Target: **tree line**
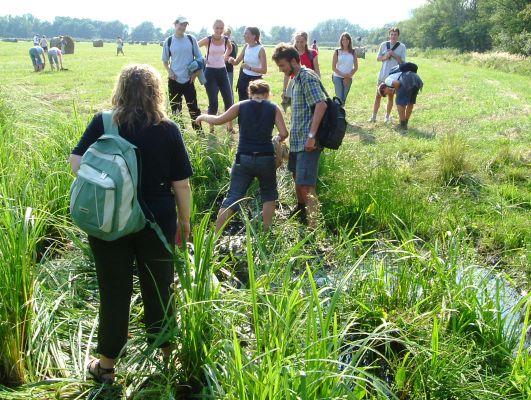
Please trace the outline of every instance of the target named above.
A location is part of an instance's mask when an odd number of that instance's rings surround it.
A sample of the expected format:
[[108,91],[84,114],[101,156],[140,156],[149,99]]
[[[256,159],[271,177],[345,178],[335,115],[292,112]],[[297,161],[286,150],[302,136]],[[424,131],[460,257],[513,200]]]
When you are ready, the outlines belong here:
[[[413,10],[411,18],[405,21],[387,24],[380,28],[366,30],[344,19],[333,19],[320,22],[309,32],[311,40],[317,40],[320,44],[336,46],[342,32],[348,31],[354,39],[354,45],[376,45],[387,39],[389,26],[399,26],[401,33],[400,39],[410,47],[425,48],[454,48],[464,51],[484,51],[496,49],[518,54],[531,55],[531,2],[527,0],[428,0],[425,4]],[[118,35],[127,40],[138,41],[158,41],[172,34],[173,30],[169,29],[164,32],[148,20],[135,27],[130,27],[118,21],[107,22],[66,17],[56,17],[53,22],[42,21],[30,14],[19,16],[0,16],[0,37],[32,38],[34,34],[44,34],[48,36],[68,35],[78,39],[115,39]],[[282,26],[273,26],[269,32],[262,32],[261,38],[263,43],[268,44],[291,41],[296,28]],[[242,37],[245,26],[233,28],[233,35],[237,40]],[[210,31],[204,28],[198,32],[194,32],[198,38],[209,35]]]

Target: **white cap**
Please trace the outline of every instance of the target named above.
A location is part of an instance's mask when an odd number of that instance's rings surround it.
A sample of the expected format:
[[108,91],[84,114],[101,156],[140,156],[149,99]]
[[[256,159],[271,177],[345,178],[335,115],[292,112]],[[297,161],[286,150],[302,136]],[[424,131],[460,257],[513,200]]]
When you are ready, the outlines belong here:
[[188,24],[189,23],[186,17],[182,16],[179,16],[174,22],[174,24],[180,24],[184,23]]

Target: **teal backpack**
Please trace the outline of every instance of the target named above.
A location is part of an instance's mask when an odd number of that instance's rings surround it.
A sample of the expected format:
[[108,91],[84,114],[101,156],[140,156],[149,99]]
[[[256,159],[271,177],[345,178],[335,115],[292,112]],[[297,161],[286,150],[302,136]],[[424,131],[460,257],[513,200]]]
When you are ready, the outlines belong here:
[[104,134],[94,143],[90,146],[82,157],[79,170],[70,190],[70,210],[72,218],[75,224],[89,235],[107,241],[111,241],[142,230],[148,224],[153,228],[170,253],[171,249],[160,227],[153,221],[147,219],[142,209],[138,198],[139,172],[136,151],[136,146],[120,136],[116,125],[112,120],[112,111],[105,111],[102,115],[104,126]]

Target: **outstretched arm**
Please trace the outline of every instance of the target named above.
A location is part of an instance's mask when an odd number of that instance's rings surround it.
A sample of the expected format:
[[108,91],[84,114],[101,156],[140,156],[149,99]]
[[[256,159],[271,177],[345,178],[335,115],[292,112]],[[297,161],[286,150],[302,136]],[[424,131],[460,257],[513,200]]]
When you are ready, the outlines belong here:
[[231,121],[237,117],[239,112],[239,103],[237,103],[232,106],[226,111],[222,114],[218,116],[214,115],[203,114],[196,118],[196,122],[200,123],[202,122],[206,122],[210,124],[217,125],[221,125],[230,121]]

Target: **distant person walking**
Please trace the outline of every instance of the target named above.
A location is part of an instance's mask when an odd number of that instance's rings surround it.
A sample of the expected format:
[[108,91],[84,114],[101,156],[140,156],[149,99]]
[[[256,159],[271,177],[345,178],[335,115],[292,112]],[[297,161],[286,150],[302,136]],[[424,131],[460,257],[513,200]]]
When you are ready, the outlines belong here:
[[[320,78],[320,71],[318,57],[318,51],[315,49],[308,49],[308,34],[302,30],[294,34],[293,39],[293,43],[299,54],[300,60],[300,64],[316,72],[316,73]],[[283,106],[290,103],[294,74],[290,76],[284,75],[284,80],[282,96]]]
[[391,74],[385,79],[385,82],[379,85],[378,92],[382,98],[396,93],[396,102],[400,123],[398,128],[404,131],[408,131],[408,123],[414,107],[418,93],[423,88],[423,82],[416,72],[411,71],[399,72]]
[[116,53],[117,57],[120,53],[123,55],[124,55],[123,49],[123,45],[124,45],[123,41],[121,37],[117,37],[116,44]]
[[352,45],[352,39],[349,33],[345,32],[340,35],[339,48],[334,51],[332,63],[333,75],[332,79],[334,84],[335,92],[336,96],[341,99],[342,103],[345,104],[352,84],[352,79],[358,68],[358,62],[356,53]]
[[254,80],[261,79],[263,74],[267,74],[267,65],[265,49],[260,42],[260,30],[256,27],[247,27],[244,32],[244,38],[245,44],[243,49],[236,59],[232,57],[227,61],[233,65],[237,65],[243,60],[237,84],[238,95],[240,101],[248,99],[248,87],[250,82]]
[[[170,103],[173,115],[181,114],[182,110],[182,97],[184,96],[192,122],[192,127],[198,131],[201,131],[201,125],[194,121],[202,113],[198,107],[197,94],[194,83],[199,71],[190,74],[188,66],[193,62],[198,61],[204,66],[204,60],[195,37],[185,33],[188,25],[188,20],[181,16],[174,21],[175,33],[166,39],[163,45],[162,58],[163,65],[168,74],[168,88]],[[181,127],[185,126],[181,122]]]
[[48,54],[48,58],[51,70],[53,71],[54,67],[58,70],[56,71],[63,70],[64,70],[63,66],[62,57],[62,53],[60,49],[56,47],[53,47],[49,49]]
[[[209,102],[208,110],[208,114],[212,115],[216,115],[218,111],[218,95],[220,92],[224,103],[225,112],[232,106],[233,102],[232,92],[227,71],[224,63],[229,59],[232,49],[232,45],[228,37],[224,35],[225,26],[223,21],[218,19],[213,23],[213,34],[201,39],[198,43],[199,47],[205,46],[207,49],[205,75],[206,81],[205,86]],[[227,122],[227,128],[229,132],[234,133],[232,120]],[[215,130],[211,125],[211,134]]]
[[40,45],[40,36],[37,34],[35,34],[33,38],[33,45],[36,46]]
[[65,54],[66,46],[66,40],[62,35],[58,38],[60,38],[60,41],[61,51],[64,55]]
[[292,172],[295,183],[295,188],[298,205],[291,215],[298,215],[303,223],[307,223],[312,229],[317,226],[319,204],[316,191],[316,187],[320,154],[322,149],[318,143],[317,130],[327,109],[326,96],[319,78],[314,71],[308,69],[300,64],[300,57],[296,48],[288,44],[282,43],[276,46],[272,57],[281,72],[289,76],[295,74],[292,96],[292,107],[290,141],[290,151],[288,165],[288,169]]
[[284,141],[289,135],[280,108],[275,104],[269,101],[270,89],[269,84],[263,80],[255,80],[249,83],[249,99],[236,103],[227,111],[220,116],[202,115],[197,120],[217,125],[225,123],[238,117],[240,126],[239,142],[235,160],[231,170],[231,177],[229,191],[223,201],[216,220],[216,231],[221,230],[229,217],[239,210],[240,206],[239,202],[244,198],[254,178],[258,179],[263,206],[262,213],[264,230],[270,227],[275,210],[275,203],[278,198],[275,157],[272,136],[274,126],[278,128],[279,134],[275,140]]
[[[238,46],[234,40],[232,38],[232,29],[228,27],[225,30],[225,36],[230,40],[232,48],[230,53],[229,58],[236,58],[238,54]],[[234,101],[233,88],[234,66],[226,60],[225,65],[227,72],[229,80],[231,91],[231,95],[233,95],[233,103]]]
[[43,49],[46,54],[48,51],[48,43],[47,39],[45,35],[42,35],[42,39],[41,37],[39,44]]
[[35,45],[29,49],[29,55],[32,61],[33,66],[34,68],[34,72],[39,72],[45,69],[45,54],[43,48],[38,45]]
[[[115,379],[115,363],[127,343],[131,296],[134,282],[133,270],[136,264],[144,308],[143,319],[149,343],[157,342],[164,355],[168,357],[173,347],[169,333],[176,319],[173,299],[174,287],[174,257],[149,223],[144,229],[109,242],[89,235],[88,240],[94,259],[100,298],[97,343],[98,359],[92,359],[87,366],[88,372],[97,382],[110,383]],[[189,225],[191,197],[189,178],[193,172],[181,134],[176,124],[165,116],[165,99],[161,75],[150,65],[129,65],[120,72],[112,98],[112,123],[116,124],[120,136],[136,146],[141,163],[139,195],[142,199],[141,206],[146,216],[152,216],[169,243],[174,243],[177,230],[182,231],[186,239],[190,231]],[[70,156],[71,169],[77,174],[80,169],[81,159],[91,144],[105,133],[103,113],[97,113],[86,129],[82,137]]]
[[315,50],[318,50],[317,41],[315,38],[312,43],[312,44],[311,48]]
[[[406,46],[398,41],[400,33],[398,28],[394,27],[389,30],[389,40],[385,42],[381,43],[376,60],[383,63],[382,64],[378,77],[377,88],[383,83],[389,74],[389,71],[395,66],[406,61]],[[381,101],[381,95],[379,90],[377,90],[372,115],[368,122],[375,122]],[[386,111],[385,122],[388,123],[391,121],[391,113],[393,105],[393,101],[394,93],[389,93]]]

